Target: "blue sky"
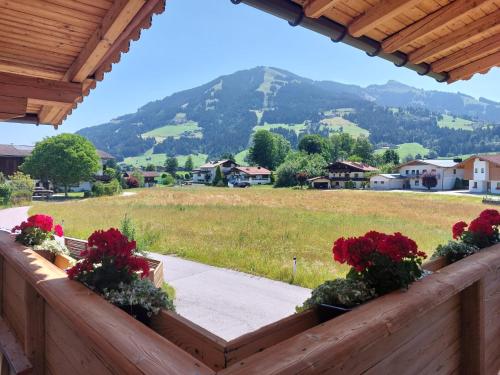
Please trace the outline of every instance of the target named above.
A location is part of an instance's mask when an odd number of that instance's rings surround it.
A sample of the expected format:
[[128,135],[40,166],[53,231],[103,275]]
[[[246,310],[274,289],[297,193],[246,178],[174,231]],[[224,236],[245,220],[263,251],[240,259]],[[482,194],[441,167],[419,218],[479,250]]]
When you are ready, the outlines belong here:
[[469,81],[459,82],[452,85],[440,84],[427,77],[421,77],[409,70],[400,68],[380,59],[367,57],[365,53],[340,43],[335,45],[325,37],[300,27],[292,28],[286,22],[243,4],[235,6],[228,0],[168,0],[166,12],[154,19],[152,28],[143,32],[141,39],[133,44],[131,49],[87,98],[56,132],[52,127],[0,123],[0,143],[32,144],[46,136],[58,135],[62,132],[73,132],[81,128],[106,122],[119,115],[134,112],[141,106],[152,100],[160,99],[175,92],[205,83],[219,76],[261,65],[279,67],[305,77],[320,80],[330,80],[361,85],[380,84],[392,79],[420,88],[455,92],[459,91],[477,97],[481,96],[500,102],[500,69],[494,69],[487,76],[477,75]]

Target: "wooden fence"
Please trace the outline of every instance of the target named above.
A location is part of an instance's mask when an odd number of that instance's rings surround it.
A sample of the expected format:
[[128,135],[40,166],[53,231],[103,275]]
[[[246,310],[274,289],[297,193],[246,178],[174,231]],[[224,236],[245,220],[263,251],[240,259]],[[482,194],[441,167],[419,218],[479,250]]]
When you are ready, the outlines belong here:
[[1,296],[0,349],[5,358],[4,365],[15,373],[64,374],[70,373],[163,374],[389,374],[455,374],[496,375],[500,368],[500,246],[496,246],[447,267],[441,258],[426,266],[436,272],[413,284],[408,291],[395,292],[377,299],[333,320],[320,324],[315,310],[295,315],[228,342],[199,327],[174,313],[163,312],[153,320],[152,329],[146,327],[76,282],[68,280],[62,271],[32,251],[14,243],[11,236],[0,233],[0,292]]

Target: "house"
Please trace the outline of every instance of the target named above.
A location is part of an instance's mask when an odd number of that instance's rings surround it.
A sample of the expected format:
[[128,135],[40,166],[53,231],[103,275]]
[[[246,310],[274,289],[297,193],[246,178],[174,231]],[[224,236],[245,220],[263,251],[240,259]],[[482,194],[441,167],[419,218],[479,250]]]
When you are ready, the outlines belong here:
[[[160,177],[162,175],[158,172],[154,171],[147,171],[139,170],[139,171],[142,175],[144,179],[144,186],[147,187],[151,187],[157,184],[156,179]],[[123,177],[127,179],[133,175],[133,173],[129,171],[128,173],[127,171],[123,173]]]
[[[109,182],[110,179],[105,177],[104,172],[106,169],[106,165],[108,161],[116,159],[112,155],[104,151],[100,150],[96,150],[99,157],[99,169],[94,175],[94,179],[105,182]],[[70,187],[69,191],[78,192],[89,191],[92,189],[93,181],[83,181],[78,185]]]
[[258,166],[253,167],[251,166],[238,166],[233,168],[228,177],[229,183],[243,182],[247,182],[251,185],[256,185],[271,184],[271,176],[272,172],[265,168]]
[[347,161],[337,161],[329,164],[327,168],[329,173],[328,177],[331,182],[331,188],[362,188],[369,183],[369,174],[378,171],[376,168],[364,163]]
[[319,189],[331,189],[331,183],[330,179],[326,176],[319,176],[317,177],[311,178],[307,180],[307,181],[312,188]]
[[461,182],[464,178],[464,169],[458,166],[458,162],[453,160],[429,159],[431,160],[414,160],[399,166],[399,173],[405,180],[403,188],[419,190],[427,190],[427,187],[423,186],[422,177],[429,174],[435,176],[437,180],[437,186],[430,190],[451,190],[456,187],[457,179]]
[[404,189],[407,178],[398,174],[378,174],[370,177],[370,188],[373,190],[391,190]]
[[217,168],[220,167],[222,172],[224,176],[228,176],[234,168],[240,165],[229,159],[224,160],[216,161],[209,162],[200,166],[200,167],[192,171],[192,179],[193,183],[211,184],[214,180]]
[[0,171],[4,176],[8,176],[12,175],[19,170],[19,166],[23,163],[25,158],[30,155],[33,149],[33,146],[21,146],[9,144],[0,144]]
[[478,155],[472,156],[459,164],[459,165],[464,171],[464,179],[469,180],[469,192],[474,193],[487,193],[500,194],[500,154],[496,154],[494,155]]

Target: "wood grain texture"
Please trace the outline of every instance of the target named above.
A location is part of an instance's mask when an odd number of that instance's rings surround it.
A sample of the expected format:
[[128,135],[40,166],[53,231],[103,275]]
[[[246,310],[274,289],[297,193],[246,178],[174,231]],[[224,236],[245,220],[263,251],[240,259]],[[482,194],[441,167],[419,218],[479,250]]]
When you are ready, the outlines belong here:
[[[22,346],[16,338],[12,331],[4,320],[0,317],[0,351],[2,354],[2,359],[1,374],[5,373],[23,375],[31,374],[32,366],[28,359],[25,355]],[[9,372],[3,372],[7,370]]]

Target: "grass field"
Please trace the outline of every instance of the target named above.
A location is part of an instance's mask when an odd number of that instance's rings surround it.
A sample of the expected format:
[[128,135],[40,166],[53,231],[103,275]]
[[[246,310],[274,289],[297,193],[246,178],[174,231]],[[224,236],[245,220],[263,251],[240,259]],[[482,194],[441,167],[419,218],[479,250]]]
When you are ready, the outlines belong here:
[[[405,143],[397,146],[396,150],[398,153],[401,159],[405,158],[408,155],[412,155],[413,157],[418,154],[419,154],[423,157],[427,155],[429,153],[430,149],[426,148],[420,144],[418,143]],[[384,149],[379,149],[374,152],[381,154],[386,150]]]
[[244,165],[248,164],[245,160],[245,159],[248,154],[248,149],[245,149],[234,156],[235,158],[236,163],[241,164],[239,165]]
[[332,118],[328,118],[321,121],[322,124],[327,128],[332,131],[338,131],[342,129],[342,132],[346,133],[350,135],[355,138],[356,138],[362,135],[367,137],[371,134],[368,130],[364,129],[353,123],[341,117],[334,117]]
[[[469,220],[486,207],[478,198],[416,193],[388,193],[364,191],[327,191],[262,188],[236,189],[202,187],[178,188],[157,188],[138,190],[135,196],[107,197],[53,204],[36,202],[30,212],[53,214],[58,222],[64,221],[66,235],[86,239],[93,230],[104,228],[117,227],[125,214],[133,219],[140,234],[149,242],[151,251],[178,255],[185,258],[310,287],[344,273],[346,269],[333,264],[331,253],[332,244],[338,237],[360,235],[371,229],[388,232],[400,231],[414,239],[422,249],[431,254],[438,244],[451,240],[451,227],[457,220]],[[292,281],[292,258],[297,255],[298,266],[296,277]]]
[[192,138],[202,138],[202,130],[199,126],[197,122],[191,121],[181,124],[170,124],[153,130],[142,134],[142,138],[155,138],[156,142],[160,142],[169,137],[180,138],[181,135],[186,136]]
[[443,127],[460,130],[464,130],[473,131],[472,121],[457,117],[455,117],[447,115],[442,115],[443,119],[437,122],[439,127]]

